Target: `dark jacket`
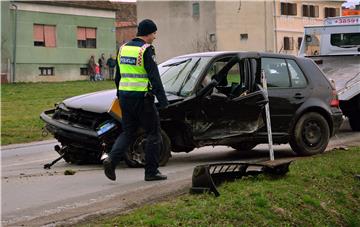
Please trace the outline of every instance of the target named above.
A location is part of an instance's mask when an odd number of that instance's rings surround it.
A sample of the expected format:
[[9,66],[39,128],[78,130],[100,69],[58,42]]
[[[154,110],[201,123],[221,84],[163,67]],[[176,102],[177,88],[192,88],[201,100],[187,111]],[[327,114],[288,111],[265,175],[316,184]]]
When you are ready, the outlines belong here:
[[110,58],[108,58],[106,65],[110,68],[115,68],[115,67],[117,63],[116,59]]
[[95,69],[96,63],[95,65],[95,60],[94,58],[90,58],[88,64],[88,72],[89,76],[94,76],[95,74]]
[[[150,92],[155,95],[159,102],[160,107],[165,107],[169,104],[162,84],[159,73],[157,65],[154,59],[155,57],[155,51],[153,46],[149,46],[144,53],[144,66],[151,84],[151,88]],[[146,92],[123,91],[119,91],[119,97],[140,98],[144,98]],[[133,39],[125,45],[133,46],[137,46],[141,47],[146,43],[142,39],[138,38]],[[118,64],[116,64],[116,69],[117,67],[115,79],[116,88],[118,89],[120,80],[121,78],[121,74],[120,69]]]

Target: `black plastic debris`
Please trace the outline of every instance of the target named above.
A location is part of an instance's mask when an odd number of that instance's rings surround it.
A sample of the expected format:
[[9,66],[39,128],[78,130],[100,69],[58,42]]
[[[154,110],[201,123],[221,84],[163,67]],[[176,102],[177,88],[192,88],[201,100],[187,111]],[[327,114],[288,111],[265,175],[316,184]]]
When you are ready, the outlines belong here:
[[63,158],[64,158],[64,157],[67,153],[67,146],[63,146],[61,149],[59,145],[55,145],[54,147],[55,151],[57,151],[60,155],[61,156],[57,158],[50,163],[48,163],[44,165],[44,169],[51,169],[51,167]]
[[243,176],[256,175],[264,173],[278,176],[282,176],[286,174],[289,170],[289,166],[293,160],[287,160],[268,161],[260,163],[238,162],[219,163],[200,165],[195,167],[192,178],[192,186],[189,192],[194,194],[211,192],[218,196],[220,195],[216,187],[217,186],[226,181],[233,181],[237,179],[241,179]]

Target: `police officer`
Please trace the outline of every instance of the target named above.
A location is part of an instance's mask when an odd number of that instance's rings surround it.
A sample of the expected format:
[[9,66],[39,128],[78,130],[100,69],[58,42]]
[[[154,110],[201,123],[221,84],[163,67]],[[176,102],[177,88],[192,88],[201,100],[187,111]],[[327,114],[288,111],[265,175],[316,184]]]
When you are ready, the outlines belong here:
[[154,95],[158,100],[160,108],[165,108],[168,104],[155,59],[155,53],[154,48],[151,44],[155,39],[157,28],[153,21],[146,19],[139,23],[138,28],[137,37],[119,48],[117,62],[117,70],[115,78],[115,83],[118,90],[117,94],[120,100],[120,104],[122,111],[122,127],[123,131],[116,140],[108,157],[103,161],[105,175],[111,180],[116,180],[115,168],[127,150],[130,144],[135,138],[138,127],[142,127],[145,131],[147,139],[145,150],[145,181],[162,180],[166,180],[168,177],[160,173],[158,169],[159,156],[162,140],[160,132],[160,126],[159,115],[154,103]]

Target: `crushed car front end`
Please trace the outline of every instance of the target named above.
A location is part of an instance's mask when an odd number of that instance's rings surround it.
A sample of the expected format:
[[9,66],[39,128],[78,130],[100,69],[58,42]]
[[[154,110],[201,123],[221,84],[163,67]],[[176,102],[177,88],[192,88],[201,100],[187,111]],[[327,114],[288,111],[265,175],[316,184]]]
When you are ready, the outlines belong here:
[[[45,111],[39,116],[46,124],[44,129],[54,135],[54,136],[61,144],[60,155],[66,153],[64,157],[65,161],[73,163],[98,163],[103,152],[111,148],[113,143],[120,132],[121,128],[121,124],[110,115],[107,111],[114,96],[110,95],[112,92],[107,91],[109,97],[105,99],[97,101],[103,103],[102,108],[98,108],[96,111],[76,106],[76,102],[92,99],[93,95],[85,96],[87,97],[81,96],[66,100],[59,104],[53,109]],[[98,93],[93,96],[98,96]]]
[[[110,151],[118,135],[122,132],[121,121],[114,118],[109,112],[112,103],[116,96],[116,90],[112,90],[102,91],[74,97],[64,100],[53,109],[47,110],[41,113],[40,118],[46,123],[44,130],[52,134],[57,139],[61,146],[55,149],[60,155],[64,155],[65,162],[80,164],[85,163],[100,163],[102,154]],[[184,98],[171,94],[166,94],[170,103],[181,101]]]

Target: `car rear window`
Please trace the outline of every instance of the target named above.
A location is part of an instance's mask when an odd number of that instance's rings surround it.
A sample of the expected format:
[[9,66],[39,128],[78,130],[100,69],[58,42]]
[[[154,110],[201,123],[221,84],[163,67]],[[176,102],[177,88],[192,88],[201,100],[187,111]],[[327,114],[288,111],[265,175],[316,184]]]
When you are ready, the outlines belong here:
[[294,60],[291,60],[287,59],[288,66],[290,73],[291,79],[291,83],[292,87],[298,88],[305,87],[306,87],[307,83],[307,82],[303,73],[300,68]]

